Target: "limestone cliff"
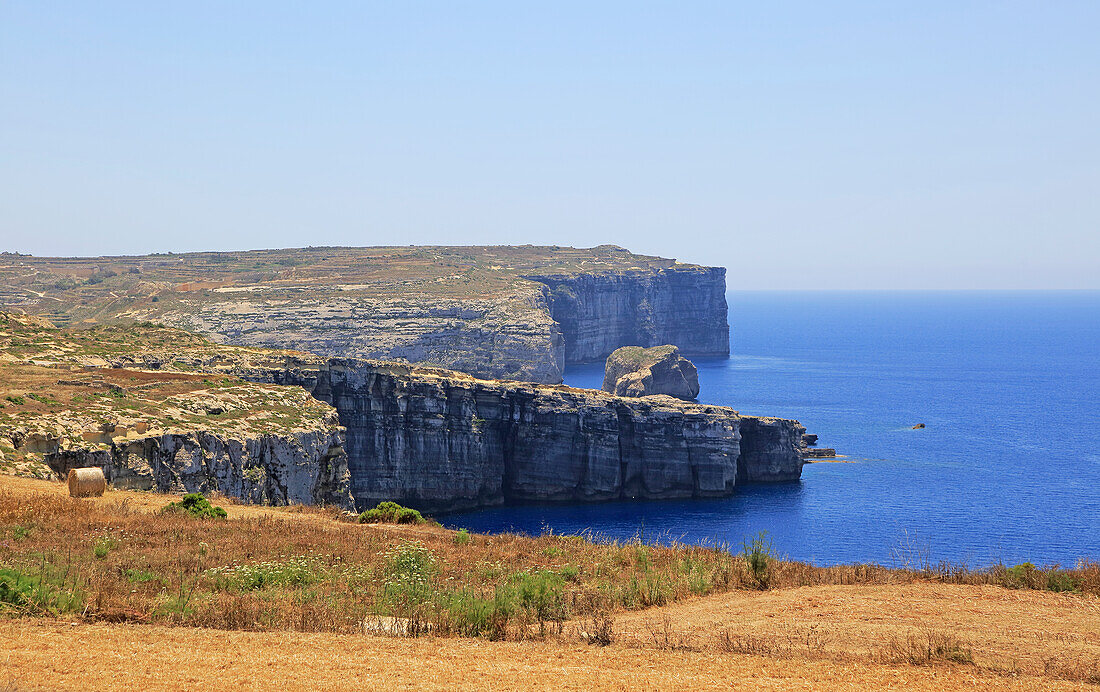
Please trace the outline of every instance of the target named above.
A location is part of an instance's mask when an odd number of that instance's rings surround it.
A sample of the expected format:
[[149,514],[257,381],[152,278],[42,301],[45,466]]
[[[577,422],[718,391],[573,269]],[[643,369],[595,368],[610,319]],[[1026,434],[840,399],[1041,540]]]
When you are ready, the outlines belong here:
[[273,505],[310,504],[351,508],[348,463],[340,431],[332,430],[230,437],[207,432],[169,433],[118,441],[99,448],[85,446],[61,447],[44,455],[45,462],[62,478],[70,468],[97,466],[103,469],[109,483],[115,488],[132,488],[162,492],[217,492],[252,503]]
[[351,506],[350,478],[343,434],[335,409],[298,388],[242,381],[231,372],[269,381],[272,368],[281,368],[293,354],[217,345],[195,335],[152,325],[61,330],[24,316],[0,313],[0,389],[5,395],[0,406],[0,472],[41,477],[66,474],[71,467],[101,466],[112,485],[163,491],[216,491],[250,502],[273,504],[305,503]]
[[801,476],[802,461],[801,446],[802,435],[807,431],[798,421],[768,417],[747,417],[742,417],[741,431],[742,435],[741,448],[743,464],[738,467],[738,481],[774,482],[798,480]]
[[565,343],[565,362],[580,363],[602,359],[619,347],[630,345],[648,347],[664,344],[676,344],[685,355],[706,356],[724,356],[729,354],[729,331],[724,268],[671,263],[662,267],[656,266],[604,273],[527,274],[527,278],[546,284],[551,290],[551,315],[560,324]]
[[[796,421],[745,418],[732,409],[684,402],[665,396],[630,399],[589,390],[477,379],[454,372],[372,361],[332,359],[320,366],[292,367],[273,375],[280,384],[299,384],[336,408],[345,427],[353,494],[360,508],[387,499],[429,510],[446,511],[520,501],[573,501],[648,498],[716,497],[730,494],[738,481],[798,479],[803,464],[797,446],[802,430]],[[744,442],[745,434],[767,436],[767,440]],[[788,438],[796,444],[790,451],[784,447]]]

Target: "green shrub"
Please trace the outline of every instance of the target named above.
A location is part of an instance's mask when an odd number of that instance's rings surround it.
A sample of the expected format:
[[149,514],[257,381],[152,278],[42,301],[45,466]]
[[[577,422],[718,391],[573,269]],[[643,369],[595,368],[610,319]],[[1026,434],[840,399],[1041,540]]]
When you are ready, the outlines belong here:
[[507,625],[513,614],[513,603],[500,589],[490,599],[464,590],[442,594],[440,598],[447,628],[452,632],[461,636],[485,636],[494,640],[504,639],[507,631]]
[[749,541],[744,542],[742,546],[742,552],[749,574],[754,586],[759,589],[764,590],[768,588],[770,581],[770,563],[775,557],[769,540],[766,531],[762,531]]
[[392,501],[381,502],[374,508],[366,510],[359,515],[358,523],[384,523],[417,524],[425,523],[426,521],[419,511],[404,507]]
[[529,572],[518,572],[510,578],[505,595],[513,600],[518,607],[527,610],[539,624],[547,621],[560,622],[569,616],[563,591],[564,579],[559,573],[540,569]]
[[1051,591],[1060,592],[1076,592],[1080,591],[1080,580],[1073,575],[1060,569],[1051,569],[1047,576],[1046,588]]
[[436,580],[440,571],[438,560],[433,552],[417,541],[407,541],[399,544],[385,553],[385,562],[382,573],[383,580],[381,597],[384,610],[393,616],[406,619],[408,632],[414,635],[426,629],[434,610],[432,599],[437,596]]
[[227,513],[222,507],[213,505],[206,497],[199,493],[188,493],[178,502],[171,502],[162,510],[167,513],[181,513],[203,519],[210,518],[214,519],[227,517]]
[[471,541],[471,537],[467,529],[461,528],[453,535],[453,541],[455,545],[468,545]]

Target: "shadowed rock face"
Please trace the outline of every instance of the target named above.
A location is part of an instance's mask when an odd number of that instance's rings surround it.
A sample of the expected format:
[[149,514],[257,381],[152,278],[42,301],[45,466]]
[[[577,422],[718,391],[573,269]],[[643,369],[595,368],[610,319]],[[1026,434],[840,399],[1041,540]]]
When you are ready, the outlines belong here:
[[743,462],[738,468],[738,480],[762,482],[792,481],[800,479],[803,462],[801,458],[801,439],[806,429],[796,421],[766,417],[742,417],[741,431],[742,435],[741,452]]
[[697,370],[691,362],[681,356],[677,346],[667,345],[645,349],[640,347],[625,347],[618,349],[609,356],[605,365],[605,376],[601,390],[620,396],[637,397],[662,394],[690,401],[698,397],[699,387]]
[[728,408],[688,403],[665,396],[630,399],[589,390],[477,379],[454,372],[372,361],[333,359],[316,368],[289,368],[275,377],[280,384],[298,384],[335,407],[345,428],[353,494],[359,508],[390,499],[425,510],[447,511],[521,501],[590,501],[615,499],[717,497],[731,494],[738,480],[787,480],[800,478],[802,459],[797,450],[803,428],[796,422],[770,418],[748,427],[752,434],[767,434],[767,440],[741,448],[747,418]]

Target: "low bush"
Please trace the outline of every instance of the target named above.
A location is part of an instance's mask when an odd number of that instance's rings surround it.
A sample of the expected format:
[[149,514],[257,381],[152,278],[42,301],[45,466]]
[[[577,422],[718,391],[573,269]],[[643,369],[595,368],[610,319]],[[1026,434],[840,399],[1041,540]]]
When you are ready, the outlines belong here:
[[418,510],[405,507],[390,501],[385,501],[380,503],[374,508],[366,510],[359,515],[358,523],[387,523],[410,524],[421,524],[427,522]]
[[742,552],[751,578],[756,588],[763,590],[768,589],[771,579],[770,564],[775,558],[770,541],[768,540],[766,532],[761,532],[756,536],[742,545]]
[[180,513],[203,519],[210,518],[215,519],[228,517],[224,508],[214,505],[200,493],[188,493],[178,502],[171,502],[162,510],[167,513]]

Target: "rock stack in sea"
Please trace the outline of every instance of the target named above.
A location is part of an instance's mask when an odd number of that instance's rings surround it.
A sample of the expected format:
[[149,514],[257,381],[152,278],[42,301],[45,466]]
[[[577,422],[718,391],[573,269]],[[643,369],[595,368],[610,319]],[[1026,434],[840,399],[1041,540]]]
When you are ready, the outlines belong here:
[[699,385],[697,369],[690,361],[682,357],[678,348],[672,344],[648,348],[632,346],[617,349],[606,359],[605,376],[602,387],[603,391],[620,396],[637,397],[663,394],[690,401],[698,397]]

